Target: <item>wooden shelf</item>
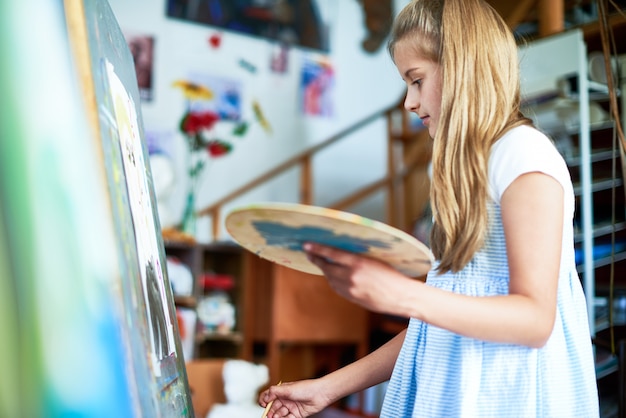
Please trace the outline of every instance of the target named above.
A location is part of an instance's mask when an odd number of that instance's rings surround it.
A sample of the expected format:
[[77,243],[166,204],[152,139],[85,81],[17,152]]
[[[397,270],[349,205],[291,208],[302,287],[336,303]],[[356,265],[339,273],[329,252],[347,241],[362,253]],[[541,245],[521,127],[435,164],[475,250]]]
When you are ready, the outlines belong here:
[[216,253],[228,253],[232,254],[237,255],[241,254],[242,250],[241,246],[231,241],[217,241],[212,243],[202,244],[197,245],[205,251]]
[[196,244],[183,241],[174,241],[170,240],[164,242],[165,251],[167,256],[175,257],[190,269],[194,280],[193,295],[189,296],[174,296],[175,306],[196,310],[203,297],[209,293],[212,289],[204,289],[201,283],[201,278],[206,274],[228,275],[233,277],[234,285],[232,289],[225,290],[230,301],[235,306],[235,329],[231,332],[211,332],[204,330],[199,318],[197,320],[199,325],[194,330],[195,334],[193,339],[195,348],[193,358],[210,357],[216,356],[220,357],[241,358],[241,351],[240,347],[243,340],[243,321],[242,317],[243,303],[240,295],[244,287],[242,274],[243,268],[242,248],[233,242],[218,242],[207,244]]
[[176,306],[179,307],[183,307],[187,308],[194,309],[197,307],[197,299],[193,296],[180,296],[174,295],[174,301]]
[[228,332],[224,333],[215,331],[204,330],[196,332],[196,342],[200,343],[208,341],[227,341],[239,344],[243,342],[243,336],[241,332]]
[[169,240],[164,240],[164,246],[169,249],[183,249],[188,250],[193,248],[197,245],[196,244],[188,242],[183,241]]
[[[617,42],[618,53],[622,53],[626,52],[626,43],[619,41],[625,39],[626,39],[626,18],[618,13],[614,13],[609,16],[608,23],[609,27],[612,28],[614,36]],[[601,50],[601,46],[600,25],[598,21],[597,21],[580,26],[587,44],[588,51]]]

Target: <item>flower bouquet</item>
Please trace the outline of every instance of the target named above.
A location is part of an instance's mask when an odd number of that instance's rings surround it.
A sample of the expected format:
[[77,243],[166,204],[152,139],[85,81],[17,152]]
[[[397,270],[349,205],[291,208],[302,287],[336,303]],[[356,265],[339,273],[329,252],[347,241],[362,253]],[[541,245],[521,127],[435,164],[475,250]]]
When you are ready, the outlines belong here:
[[191,235],[195,235],[196,214],[195,208],[197,187],[202,174],[211,159],[225,156],[233,150],[233,141],[217,137],[216,127],[217,123],[229,123],[233,125],[231,132],[232,137],[241,137],[248,131],[248,122],[229,119],[214,110],[210,110],[209,104],[214,98],[214,93],[205,86],[185,81],[175,81],[173,86],[181,89],[186,100],[186,108],[179,124],[179,130],[184,136],[187,146],[187,173],[189,177],[189,183],[186,203],[181,224],[182,231]]

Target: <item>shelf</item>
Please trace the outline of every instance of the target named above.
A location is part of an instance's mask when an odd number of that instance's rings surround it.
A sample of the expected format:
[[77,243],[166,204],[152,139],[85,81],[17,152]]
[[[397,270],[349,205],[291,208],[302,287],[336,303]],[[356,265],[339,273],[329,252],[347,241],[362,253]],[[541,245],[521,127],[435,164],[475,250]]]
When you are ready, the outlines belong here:
[[174,295],[174,301],[176,306],[179,307],[183,307],[193,309],[195,309],[197,305],[197,300],[195,297],[191,296],[182,296]]
[[618,371],[619,369],[619,359],[617,355],[612,353],[607,346],[603,344],[599,344],[596,342],[594,343],[595,351],[595,359],[596,379],[598,380],[608,376]]
[[600,364],[596,363],[596,379],[601,379],[609,375],[618,371],[619,369],[618,360],[617,356],[612,356],[607,360]]
[[[623,185],[623,180],[618,178],[614,179],[610,178],[604,178],[602,179],[594,180],[591,186],[591,192],[594,193],[599,191],[608,190],[619,187]],[[582,193],[582,186],[578,183],[574,183],[574,192],[576,196],[580,196]]]
[[[610,149],[601,149],[593,152],[590,157],[590,162],[593,163],[605,161],[609,161],[619,156],[619,153]],[[569,156],[565,159],[569,167],[581,167],[581,160],[579,154],[574,154],[576,155]]]
[[189,324],[190,330],[187,343],[191,346],[189,358],[220,357],[241,358],[241,347],[243,339],[243,329],[241,328],[242,318],[240,314],[242,300],[240,296],[243,286],[241,279],[243,270],[241,254],[242,250],[240,246],[233,242],[215,242],[207,244],[191,243],[184,241],[168,240],[164,242],[165,252],[168,257],[174,257],[190,269],[193,281],[193,294],[185,293],[185,296],[174,295],[174,301],[177,308],[187,308],[197,312],[198,306],[205,295],[205,290],[202,286],[202,278],[207,274],[233,276],[234,286],[226,291],[230,301],[235,307],[235,330],[231,332],[212,332],[201,326],[196,326],[202,322],[196,313],[196,318],[193,325]]
[[[592,237],[595,238],[610,234],[614,232],[622,231],[626,229],[626,221],[620,221],[614,224],[610,222],[597,223],[593,226],[593,230]],[[583,241],[583,236],[581,232],[575,232],[575,243],[579,243]]]
[[[608,319],[609,318],[600,318],[596,320],[596,332],[600,332],[604,330],[606,330],[610,328],[610,323]],[[626,321],[614,321],[613,325],[614,327],[619,326],[626,326]]]
[[[626,252],[621,252],[614,255],[615,256],[610,256],[594,259],[594,268],[596,268],[610,265],[612,263],[621,261],[626,260]],[[583,264],[579,264],[577,267],[578,274],[583,272]]]
[[238,332],[231,332],[225,333],[206,330],[198,331],[196,335],[196,342],[200,343],[208,341],[223,341],[235,343],[239,344],[239,343],[243,342],[243,337],[242,333]]
[[[583,32],[583,35],[588,46],[588,51],[601,50],[601,45],[600,26],[598,21],[594,21],[580,26],[580,28]],[[614,37],[616,40],[625,39],[626,31],[626,20],[621,13],[613,12],[608,18],[608,25],[614,33]],[[626,47],[623,42],[617,41],[618,53],[622,53]]]
[[188,250],[193,249],[196,245],[196,244],[189,242],[185,241],[169,240],[165,240],[163,241],[165,249],[182,250]]
[[199,244],[200,247],[206,251],[218,253],[229,253],[239,255],[242,251],[242,247],[236,243],[231,241],[217,241],[212,243],[204,244]]
[[[589,90],[589,100],[593,102],[597,102],[608,101],[610,98],[608,86],[605,84],[588,80]],[[579,95],[574,93],[567,97],[573,100],[578,101]],[[615,87],[615,91],[618,97],[619,97],[621,93],[619,89]]]
[[[603,297],[596,297],[595,314],[595,326],[596,332],[600,332],[609,329],[611,325],[609,317],[609,311],[608,307],[609,303],[609,296]],[[617,309],[614,306],[613,311],[613,327],[622,327],[626,326],[626,316],[623,310]],[[613,302],[614,304],[618,301],[614,298]]]

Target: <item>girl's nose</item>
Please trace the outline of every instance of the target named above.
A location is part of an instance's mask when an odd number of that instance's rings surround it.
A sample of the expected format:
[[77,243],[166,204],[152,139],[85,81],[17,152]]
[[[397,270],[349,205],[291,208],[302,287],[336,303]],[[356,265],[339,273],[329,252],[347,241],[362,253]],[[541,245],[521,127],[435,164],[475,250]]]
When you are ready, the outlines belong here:
[[416,113],[417,111],[419,102],[415,94],[413,94],[409,91],[407,91],[404,102],[404,107],[407,111]]

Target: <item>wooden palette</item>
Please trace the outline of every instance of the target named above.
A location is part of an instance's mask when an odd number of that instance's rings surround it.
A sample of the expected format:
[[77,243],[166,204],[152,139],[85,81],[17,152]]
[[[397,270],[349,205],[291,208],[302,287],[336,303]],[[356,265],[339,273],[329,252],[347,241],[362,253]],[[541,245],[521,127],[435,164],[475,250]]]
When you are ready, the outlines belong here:
[[302,247],[305,242],[314,242],[370,257],[384,262],[410,277],[421,277],[430,270],[434,257],[427,246],[409,234],[380,222],[347,212],[307,205],[287,203],[263,203],[236,209],[230,212],[225,221],[227,230],[234,240],[248,250],[267,260],[307,273],[322,275],[321,271],[307,259]]

